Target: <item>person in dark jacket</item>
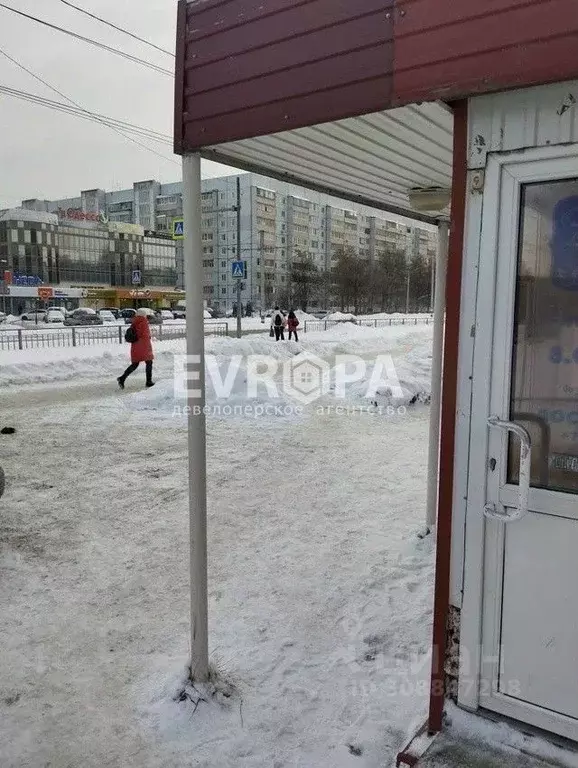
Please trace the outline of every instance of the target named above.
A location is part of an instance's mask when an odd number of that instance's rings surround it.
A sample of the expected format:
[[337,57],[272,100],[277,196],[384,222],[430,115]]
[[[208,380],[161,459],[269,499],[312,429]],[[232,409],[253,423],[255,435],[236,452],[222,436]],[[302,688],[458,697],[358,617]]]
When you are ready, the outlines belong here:
[[296,342],[298,341],[297,328],[299,325],[299,321],[295,314],[294,310],[290,310],[287,318],[288,338],[290,341],[293,333]]
[[152,379],[153,361],[154,357],[151,338],[151,332],[146,309],[141,308],[137,310],[135,317],[132,320],[131,325],[136,334],[136,341],[131,344],[131,363],[122,375],[117,380],[120,388],[124,389],[126,378],[136,370],[141,362],[145,362],[146,382],[147,389],[155,385]]
[[275,338],[276,341],[280,340],[284,340],[284,315],[280,308],[276,306],[273,312],[271,320],[271,327],[274,332]]

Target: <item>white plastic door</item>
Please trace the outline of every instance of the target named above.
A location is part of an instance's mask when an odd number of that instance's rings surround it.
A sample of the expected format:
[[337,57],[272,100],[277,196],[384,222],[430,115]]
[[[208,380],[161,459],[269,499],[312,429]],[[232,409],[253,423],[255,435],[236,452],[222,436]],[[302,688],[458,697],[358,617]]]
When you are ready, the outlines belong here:
[[481,540],[483,551],[481,652],[472,656],[479,661],[478,705],[578,741],[578,148],[565,148],[561,158],[542,150],[528,150],[512,158],[491,158],[486,179],[477,311],[480,318],[475,339],[472,436],[477,445],[471,456],[469,508],[485,518]]

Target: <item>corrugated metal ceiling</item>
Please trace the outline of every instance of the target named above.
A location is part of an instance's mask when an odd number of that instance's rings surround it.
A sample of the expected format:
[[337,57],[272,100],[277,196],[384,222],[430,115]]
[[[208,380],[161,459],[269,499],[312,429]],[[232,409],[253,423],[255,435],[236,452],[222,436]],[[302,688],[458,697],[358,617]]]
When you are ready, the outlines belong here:
[[427,103],[393,109],[383,112],[205,148],[201,151],[203,157],[335,195],[351,201],[433,222],[436,217],[419,214],[410,207],[408,192],[415,188],[451,188],[453,116],[450,109],[443,103]]

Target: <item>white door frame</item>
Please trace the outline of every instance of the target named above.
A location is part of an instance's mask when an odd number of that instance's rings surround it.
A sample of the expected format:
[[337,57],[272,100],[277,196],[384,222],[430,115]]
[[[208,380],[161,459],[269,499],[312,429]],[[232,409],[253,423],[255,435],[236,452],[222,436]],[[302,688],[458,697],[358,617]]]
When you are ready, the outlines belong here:
[[[471,251],[465,254],[464,271],[479,268],[472,375],[472,404],[469,428],[471,440],[466,516],[464,583],[461,617],[458,703],[465,708],[475,710],[491,699],[494,710],[545,729],[576,739],[576,721],[560,716],[552,716],[538,707],[509,699],[488,688],[487,680],[498,660],[486,659],[482,666],[482,646],[490,644],[499,624],[499,616],[483,621],[485,574],[497,575],[501,570],[500,552],[503,541],[503,523],[485,519],[483,512],[489,493],[494,497],[498,489],[489,487],[486,471],[490,438],[486,419],[491,415],[508,418],[509,399],[505,397],[506,386],[501,394],[501,402],[492,394],[490,372],[494,366],[507,371],[511,358],[521,185],[527,183],[578,177],[578,145],[562,145],[489,155],[486,171],[479,252],[469,243]],[[530,509],[546,511],[555,495],[557,510],[576,510],[577,499],[568,494],[531,489]],[[511,295],[511,304],[502,301],[501,316],[496,316],[496,285]],[[507,486],[500,494],[514,493],[515,487]],[[492,441],[505,439],[492,430]],[[498,260],[498,253],[508,253],[511,258]]]

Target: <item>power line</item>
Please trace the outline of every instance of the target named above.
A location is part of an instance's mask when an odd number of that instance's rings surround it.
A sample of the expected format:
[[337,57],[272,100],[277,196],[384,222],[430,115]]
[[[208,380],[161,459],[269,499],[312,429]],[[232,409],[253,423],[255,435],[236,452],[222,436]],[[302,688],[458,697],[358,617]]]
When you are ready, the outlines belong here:
[[[20,62],[0,48],[0,53],[21,69],[27,73],[48,88],[77,108],[83,109],[78,103],[49,83],[34,72],[26,67]],[[139,141],[135,138],[129,135],[119,128],[106,123],[95,116],[96,121],[99,122],[114,131],[121,136],[134,144],[164,160],[179,165],[178,161],[168,157],[158,152],[154,149]]]
[[19,90],[0,85],[0,93],[61,112],[74,115],[82,118],[105,124],[109,127],[119,128],[128,132],[137,134],[145,138],[167,144],[171,143],[170,137],[161,133],[84,109],[55,101]]
[[102,49],[153,70],[153,71],[173,77],[173,72],[146,60],[127,53],[121,50],[104,44],[91,38],[86,37],[72,31],[25,13],[10,6],[0,3],[0,7],[12,12],[18,15],[54,30],[70,36],[81,41]]
[[158,46],[150,41],[143,38],[115,24],[92,13],[87,10],[76,5],[68,0],[59,0],[64,4],[93,19],[131,37],[132,38],[174,58],[175,54]]

